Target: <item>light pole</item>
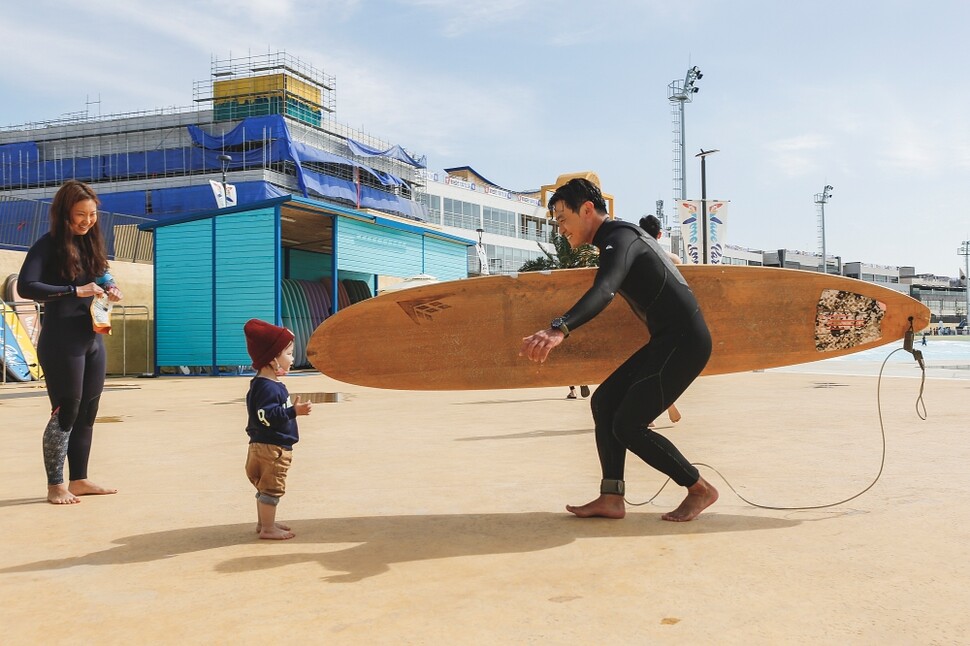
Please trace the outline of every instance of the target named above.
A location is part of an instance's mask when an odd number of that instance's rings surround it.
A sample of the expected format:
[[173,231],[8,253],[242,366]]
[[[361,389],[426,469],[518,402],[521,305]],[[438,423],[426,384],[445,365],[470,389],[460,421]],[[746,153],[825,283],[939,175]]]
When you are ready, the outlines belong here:
[[706,172],[706,156],[720,151],[718,149],[714,149],[706,151],[702,149],[695,157],[701,158],[701,187],[702,191],[701,210],[702,252],[702,264],[707,264],[709,257],[709,227],[707,213]]
[[222,172],[222,183],[224,195],[226,190],[226,176],[229,163],[232,161],[232,157],[227,154],[221,154],[217,159],[221,162]]
[[821,193],[815,194],[814,199],[819,209],[819,234],[822,258],[822,272],[827,274],[827,265],[825,235],[824,208],[825,203],[832,197],[833,186],[827,184]]
[[[675,134],[679,137],[674,140],[675,148],[675,189],[679,187],[679,193],[676,197],[677,201],[686,199],[686,160],[684,108],[685,103],[692,101],[693,97],[699,90],[694,84],[704,76],[697,66],[692,66],[687,72],[683,81],[678,79],[671,82],[668,86],[668,101],[676,106]],[[679,180],[679,186],[676,180]]]
[[964,329],[970,334],[970,240],[961,241],[961,246],[958,250],[958,254],[963,256],[965,261],[964,276],[965,298],[965,320],[967,324]]
[[[674,135],[673,144],[674,153],[673,157],[674,169],[673,175],[674,185],[674,212],[673,219],[675,231],[679,231],[678,203],[687,198],[686,171],[686,146],[684,104],[692,101],[693,97],[700,89],[694,84],[704,76],[696,65],[686,71],[684,80],[677,79],[668,84],[668,100],[672,106]],[[682,257],[684,253],[675,249]],[[678,242],[680,236],[676,235]],[[684,245],[678,245],[682,249]]]

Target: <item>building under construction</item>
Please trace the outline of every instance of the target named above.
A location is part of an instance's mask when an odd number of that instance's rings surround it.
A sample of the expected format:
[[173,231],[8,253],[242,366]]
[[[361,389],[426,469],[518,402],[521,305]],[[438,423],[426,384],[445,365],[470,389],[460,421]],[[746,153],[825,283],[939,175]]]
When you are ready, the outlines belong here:
[[168,216],[216,208],[210,181],[221,182],[226,172],[241,204],[293,194],[424,220],[418,196],[423,185],[416,170],[424,167],[424,159],[400,147],[335,122],[335,79],[284,52],[211,61],[211,79],[194,83],[194,106],[187,108],[171,108],[103,117],[82,113],[54,120],[0,129],[0,192],[27,199],[49,199],[64,180],[74,178],[90,183],[98,192],[104,210],[162,220]]

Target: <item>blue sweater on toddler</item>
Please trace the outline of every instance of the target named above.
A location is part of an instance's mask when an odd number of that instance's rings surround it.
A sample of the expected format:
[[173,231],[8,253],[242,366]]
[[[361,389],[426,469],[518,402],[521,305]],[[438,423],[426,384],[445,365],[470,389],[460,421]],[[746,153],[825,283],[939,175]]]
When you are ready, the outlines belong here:
[[295,409],[290,401],[288,390],[282,382],[256,375],[251,381],[247,396],[248,422],[246,430],[250,438],[250,443],[260,443],[277,445],[290,450],[299,440],[299,435]]

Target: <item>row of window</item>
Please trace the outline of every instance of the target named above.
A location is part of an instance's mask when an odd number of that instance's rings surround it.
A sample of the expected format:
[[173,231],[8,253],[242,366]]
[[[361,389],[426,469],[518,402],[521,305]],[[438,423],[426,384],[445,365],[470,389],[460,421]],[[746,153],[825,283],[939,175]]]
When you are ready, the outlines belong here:
[[488,233],[510,237],[549,242],[555,226],[550,220],[517,213],[513,211],[475,204],[447,197],[443,198],[437,195],[421,194],[418,199],[428,212],[428,222],[475,231],[481,228]]
[[[522,249],[486,244],[485,248],[488,261],[490,274],[506,274],[516,272],[525,262],[544,256],[537,246],[534,251]],[[468,271],[470,275],[480,275],[480,261],[475,247],[468,247]]]

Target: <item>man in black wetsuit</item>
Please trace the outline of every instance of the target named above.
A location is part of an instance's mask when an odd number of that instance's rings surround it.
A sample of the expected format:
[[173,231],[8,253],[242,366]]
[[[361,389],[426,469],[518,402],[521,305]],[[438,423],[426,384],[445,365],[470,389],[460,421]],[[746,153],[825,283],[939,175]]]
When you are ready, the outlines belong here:
[[602,470],[600,496],[584,506],[566,506],[567,510],[581,517],[624,518],[624,470],[626,449],[688,490],[686,497],[677,509],[662,515],[668,521],[690,521],[717,500],[718,494],[669,440],[648,428],[648,424],[670,406],[702,371],[711,355],[712,341],[703,317],[691,290],[658,243],[633,224],[609,219],[604,199],[597,186],[585,179],[573,179],[556,190],[549,202],[550,213],[559,225],[560,232],[573,248],[589,242],[599,249],[601,262],[592,286],[570,310],[554,319],[548,328],[523,339],[520,354],[540,363],[573,332],[604,310],[618,292],[650,330],[650,341],[613,372],[594,393],[591,402],[597,448]]

